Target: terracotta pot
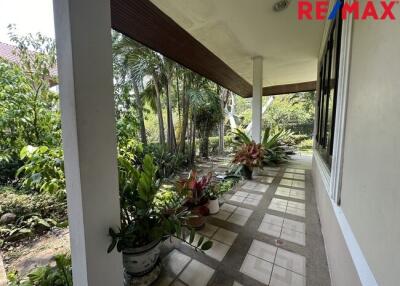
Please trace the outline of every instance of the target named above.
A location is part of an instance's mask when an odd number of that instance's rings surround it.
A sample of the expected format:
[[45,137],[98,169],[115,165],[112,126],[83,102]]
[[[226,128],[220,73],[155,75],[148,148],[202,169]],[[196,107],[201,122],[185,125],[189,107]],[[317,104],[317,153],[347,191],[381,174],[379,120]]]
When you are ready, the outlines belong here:
[[189,226],[195,229],[200,229],[205,225],[206,219],[204,215],[208,215],[209,214],[209,210],[207,207],[203,206],[198,206],[200,207],[195,207],[191,212],[195,217],[188,219],[188,222],[187,222]]
[[142,276],[147,274],[153,270],[159,258],[161,241],[154,241],[142,247],[126,249],[123,252],[123,264],[125,272],[133,276]]
[[210,213],[209,208],[205,205],[201,205],[203,206],[198,206],[194,208],[193,207],[192,214],[194,214],[204,216],[208,216]]

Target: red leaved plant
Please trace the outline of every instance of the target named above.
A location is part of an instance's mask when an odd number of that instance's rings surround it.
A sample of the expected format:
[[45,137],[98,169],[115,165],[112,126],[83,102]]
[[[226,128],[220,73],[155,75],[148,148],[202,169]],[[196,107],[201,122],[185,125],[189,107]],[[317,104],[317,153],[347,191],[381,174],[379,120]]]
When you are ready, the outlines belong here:
[[199,201],[204,194],[205,191],[208,187],[211,181],[212,177],[212,173],[210,172],[205,176],[202,177],[198,179],[197,177],[197,173],[194,169],[190,173],[188,178],[179,181],[177,189],[180,190],[188,191],[188,196],[190,200],[192,200],[195,205],[197,205]]
[[262,167],[262,163],[265,153],[262,144],[258,144],[253,141],[252,142],[247,144],[243,144],[238,150],[235,155],[233,161],[233,163],[243,165],[252,170],[256,167]]

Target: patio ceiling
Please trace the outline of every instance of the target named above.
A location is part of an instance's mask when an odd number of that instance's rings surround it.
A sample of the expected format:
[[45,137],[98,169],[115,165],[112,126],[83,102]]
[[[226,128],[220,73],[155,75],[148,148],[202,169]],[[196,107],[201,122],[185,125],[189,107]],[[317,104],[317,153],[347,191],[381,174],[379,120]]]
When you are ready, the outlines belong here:
[[119,31],[217,83],[244,97],[250,97],[252,93],[252,56],[262,56],[264,60],[263,96],[315,89],[315,81],[317,77],[318,54],[323,32],[323,23],[314,21],[298,21],[296,5],[290,5],[288,9],[281,12],[273,12],[273,1],[257,0],[248,1],[242,0],[201,0],[137,0],[133,1],[119,0],[111,0],[112,25],[115,30]]

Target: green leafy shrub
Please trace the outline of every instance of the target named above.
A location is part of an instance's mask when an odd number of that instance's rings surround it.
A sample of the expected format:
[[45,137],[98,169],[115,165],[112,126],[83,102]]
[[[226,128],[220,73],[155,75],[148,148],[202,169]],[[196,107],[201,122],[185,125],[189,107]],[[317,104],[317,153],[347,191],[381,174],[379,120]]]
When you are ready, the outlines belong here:
[[239,180],[239,178],[227,178],[220,184],[221,192],[225,193],[231,191],[236,184]]
[[0,153],[0,185],[11,185],[16,183],[15,176],[16,173],[18,169],[22,166],[23,162],[16,156],[10,155],[10,152],[5,152],[4,154]]
[[8,187],[0,187],[0,214],[9,213],[14,213],[18,216],[22,216],[34,213],[39,213],[43,217],[48,217],[54,219],[58,221],[62,220],[66,218],[66,202],[60,200],[54,196],[46,193],[36,193],[32,194],[28,193],[22,193],[12,188]]
[[41,233],[48,230],[52,227],[57,225],[56,221],[50,218],[43,218],[38,214],[30,214],[28,215],[20,216],[15,223],[0,227],[0,246],[7,242],[12,242],[37,234]]
[[215,154],[218,153],[219,145],[219,137],[217,136],[212,136],[214,137],[209,137],[209,151],[211,154]]
[[176,153],[169,152],[166,147],[159,144],[152,144],[145,147],[145,153],[150,155],[154,157],[154,162],[157,167],[157,178],[166,178],[172,176],[177,171],[188,164],[188,159],[186,154]]
[[311,139],[306,139],[308,140],[303,140],[298,146],[299,149],[303,151],[306,150],[311,150],[313,147],[313,140]]
[[225,193],[231,191],[239,179],[235,179],[231,178],[233,179],[226,179],[223,181],[218,183],[211,187],[206,190],[206,197],[210,199],[216,199],[220,197]]
[[56,195],[61,198],[65,197],[65,184],[64,167],[63,154],[61,148],[50,148],[46,146],[35,147],[29,145],[22,148],[20,155],[20,159],[25,161],[25,164],[18,170],[16,175],[18,176],[22,175],[21,180],[21,187],[25,190],[29,191],[34,190],[47,192]]
[[7,245],[11,243],[48,230],[55,225],[61,225],[65,224],[67,218],[66,205],[66,201],[61,201],[53,195],[46,193],[36,193],[32,194],[19,192],[14,189],[7,187],[2,187],[0,190],[0,215],[7,213],[12,213],[16,215],[16,220],[6,225],[0,226],[0,244]]
[[177,171],[188,164],[187,154],[176,153],[176,154],[167,150],[167,147],[159,144],[149,144],[144,146],[141,142],[133,139],[130,139],[119,146],[119,155],[126,160],[129,160],[131,164],[139,168],[142,166],[145,155],[148,154],[152,156],[157,167],[157,174],[156,174],[158,178],[166,178],[172,176]]
[[[219,150],[219,136],[212,136],[214,137],[209,137],[209,145],[210,153],[213,154],[217,154]],[[233,138],[233,136],[229,135],[225,135],[224,138],[224,148],[227,149],[232,148]]]
[[281,140],[284,145],[292,146],[299,145],[301,142],[310,138],[310,136],[305,134],[295,134],[291,133],[290,135],[286,137]]
[[24,278],[19,277],[18,273],[12,270],[7,276],[9,282],[8,285],[11,286],[73,286],[72,275],[72,268],[71,259],[70,255],[63,255],[56,255],[55,258],[56,265],[54,266],[49,265],[35,268]]
[[[154,163],[153,159],[150,155],[146,155],[140,168],[133,166],[130,161],[120,156],[118,159],[119,175],[119,183],[121,214],[121,227],[117,233],[111,227],[109,231],[112,241],[107,251],[110,252],[116,247],[118,251],[123,251],[130,248],[142,247],[154,241],[164,240],[173,235],[186,242],[186,234],[184,226],[188,215],[187,211],[175,209],[171,214],[170,210],[164,209],[165,206],[157,204],[157,195],[160,190],[160,181],[156,178],[157,167]],[[209,249],[212,245],[211,241],[204,241],[204,236],[195,247],[204,250]],[[194,241],[194,231],[191,229],[189,244]]]

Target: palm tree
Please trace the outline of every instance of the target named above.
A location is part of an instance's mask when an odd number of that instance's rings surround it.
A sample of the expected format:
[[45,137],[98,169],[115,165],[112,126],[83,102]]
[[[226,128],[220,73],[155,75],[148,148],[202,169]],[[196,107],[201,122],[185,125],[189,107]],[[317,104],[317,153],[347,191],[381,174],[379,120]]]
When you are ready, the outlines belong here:
[[174,152],[176,148],[176,141],[175,130],[173,120],[173,116],[171,99],[170,92],[172,89],[173,82],[173,78],[175,75],[175,70],[176,63],[168,59],[169,58],[162,57],[162,61],[160,66],[161,76],[163,80],[163,85],[165,90],[167,110],[167,144],[169,151]]
[[138,119],[140,132],[141,142],[146,145],[147,141],[146,131],[144,122],[143,105],[141,96],[140,92],[140,88],[142,85],[142,79],[133,73],[133,70],[129,63],[128,59],[132,59],[137,52],[139,48],[138,44],[134,41],[124,36],[117,33],[113,33],[113,53],[114,75],[119,75],[119,80],[123,82],[120,83],[132,88],[135,100],[135,106],[138,113]]
[[192,154],[191,158],[194,159],[195,131],[198,130],[200,139],[200,152],[201,156],[207,158],[209,149],[209,137],[212,131],[217,125],[223,117],[219,95],[215,92],[214,86],[211,82],[197,75],[193,83],[195,83],[194,88],[190,90],[189,95],[190,96],[192,119]]

